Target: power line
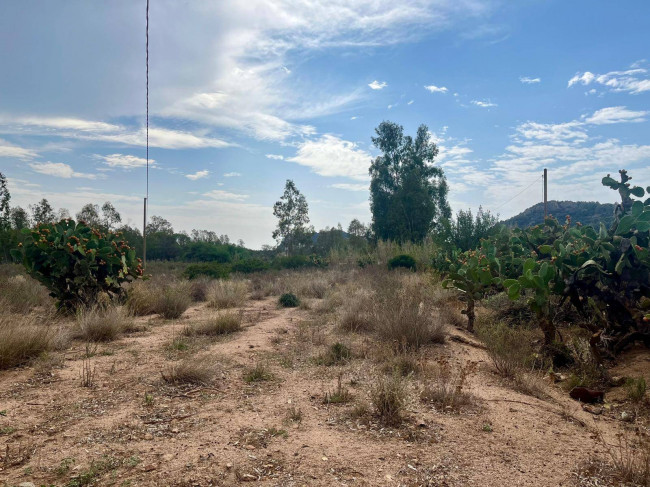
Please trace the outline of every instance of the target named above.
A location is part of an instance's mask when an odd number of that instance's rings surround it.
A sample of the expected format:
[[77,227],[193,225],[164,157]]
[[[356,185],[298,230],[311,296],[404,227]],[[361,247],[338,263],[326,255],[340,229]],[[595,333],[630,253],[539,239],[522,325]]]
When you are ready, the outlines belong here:
[[539,182],[539,178],[532,182],[521,191],[511,198],[505,202],[500,205],[500,206],[493,210],[495,212],[502,208],[504,206],[509,203],[515,199],[535,184]]

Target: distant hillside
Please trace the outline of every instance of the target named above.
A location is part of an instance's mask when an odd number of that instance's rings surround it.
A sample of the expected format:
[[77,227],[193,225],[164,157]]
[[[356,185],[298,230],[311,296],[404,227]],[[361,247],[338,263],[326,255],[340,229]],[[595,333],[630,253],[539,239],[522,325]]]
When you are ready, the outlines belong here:
[[[556,218],[562,223],[567,215],[571,215],[572,221],[592,226],[598,228],[601,221],[607,226],[612,224],[614,211],[614,204],[604,204],[596,202],[589,202],[557,201],[553,200],[548,202],[548,213]],[[544,203],[539,203],[502,222],[509,227],[516,227],[523,228],[542,223],[544,214]]]

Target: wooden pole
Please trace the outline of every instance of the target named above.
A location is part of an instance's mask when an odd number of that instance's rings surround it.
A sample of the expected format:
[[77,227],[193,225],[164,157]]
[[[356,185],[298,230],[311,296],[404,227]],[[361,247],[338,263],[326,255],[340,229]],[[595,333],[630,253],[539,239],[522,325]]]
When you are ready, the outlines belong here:
[[548,171],[545,167],[544,170],[544,219],[545,221],[548,217]]
[[145,196],[144,200],[143,225],[143,270],[146,266],[146,235],[147,213],[147,199]]

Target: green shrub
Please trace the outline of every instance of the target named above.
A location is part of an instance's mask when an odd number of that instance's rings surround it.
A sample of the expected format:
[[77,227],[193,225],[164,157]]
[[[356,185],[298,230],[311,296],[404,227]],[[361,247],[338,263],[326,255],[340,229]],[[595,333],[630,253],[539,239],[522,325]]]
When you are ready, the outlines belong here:
[[204,276],[216,279],[227,278],[229,275],[231,270],[229,265],[216,262],[204,263],[192,264],[187,267],[184,272],[185,276],[189,279],[194,279],[200,276]]
[[26,229],[22,231],[25,235],[24,243],[20,244],[18,249],[12,250],[12,256],[23,264],[28,274],[47,287],[61,309],[70,310],[94,304],[101,293],[106,293],[111,297],[123,295],[122,284],[142,277],[143,271],[141,264],[137,261],[135,251],[122,239],[120,233],[103,232],[89,227],[82,222],[76,223],[70,219],[65,219],[55,224],[41,224],[35,230]]
[[300,302],[298,298],[295,294],[291,293],[285,293],[281,295],[279,299],[279,303],[281,307],[295,307],[299,306]]
[[235,261],[231,266],[231,271],[234,272],[244,273],[245,274],[257,272],[261,272],[269,269],[269,263],[262,260],[254,258]]
[[327,267],[328,263],[325,259],[315,255],[306,256],[304,255],[297,255],[293,256],[278,257],[273,260],[272,267],[275,269],[296,269],[308,267],[316,267],[323,268]]
[[627,391],[629,399],[634,402],[640,402],[644,398],[646,390],[646,383],[645,378],[641,377],[637,379],[628,378],[625,384]]
[[404,268],[410,269],[414,271],[416,270],[416,263],[415,259],[411,256],[406,254],[402,254],[392,258],[388,261],[388,265],[389,269]]
[[316,362],[322,365],[330,366],[345,363],[352,357],[352,354],[350,348],[343,344],[338,342],[329,347],[326,353],[320,356],[316,360]]

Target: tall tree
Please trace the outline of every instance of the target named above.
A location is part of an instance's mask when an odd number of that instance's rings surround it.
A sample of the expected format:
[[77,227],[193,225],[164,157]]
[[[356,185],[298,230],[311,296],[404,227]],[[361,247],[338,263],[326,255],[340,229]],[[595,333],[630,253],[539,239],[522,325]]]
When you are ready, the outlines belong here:
[[113,205],[113,204],[108,201],[103,204],[102,209],[102,226],[108,231],[113,231],[122,220],[120,214],[117,210]]
[[377,136],[372,138],[372,142],[383,153],[372,162],[369,172],[371,177],[370,196],[373,219],[372,226],[376,237],[387,240],[404,241],[421,241],[432,231],[439,220],[451,217],[451,210],[447,201],[448,186],[442,169],[432,164],[438,152],[438,147],[432,142],[428,128],[424,125],[420,125],[415,139],[404,135],[403,126],[385,120],[375,129]]
[[10,228],[10,207],[9,203],[11,197],[8,188],[6,177],[0,172],[0,230],[4,231]]
[[272,235],[285,250],[290,255],[294,254],[305,238],[310,230],[305,226],[309,223],[308,206],[306,199],[297,188],[292,180],[286,180],[284,195],[275,204],[273,208],[273,213],[278,219],[278,226]]
[[31,224],[29,214],[22,207],[18,206],[11,209],[10,216],[11,227],[16,230],[20,230],[24,228],[29,228]]
[[38,225],[42,223],[52,223],[56,220],[56,216],[53,207],[49,203],[47,199],[43,198],[40,202],[35,205],[30,205],[30,209],[32,213],[32,219],[35,225]]
[[89,203],[82,207],[80,211],[76,215],[76,219],[83,222],[90,227],[95,228],[100,227],[101,223],[99,212],[99,206],[95,204]]

